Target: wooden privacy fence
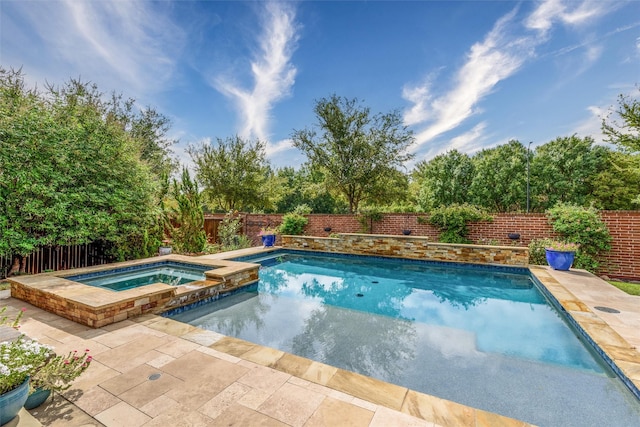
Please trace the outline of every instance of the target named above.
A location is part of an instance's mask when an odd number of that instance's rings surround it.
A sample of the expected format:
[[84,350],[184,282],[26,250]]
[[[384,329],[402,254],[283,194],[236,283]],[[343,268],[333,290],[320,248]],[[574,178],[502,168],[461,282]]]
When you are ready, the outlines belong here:
[[[36,274],[48,271],[56,271],[105,264],[114,260],[106,255],[104,246],[100,243],[88,243],[90,244],[63,246],[43,247],[28,256],[24,258],[25,272],[31,274]],[[5,277],[12,265],[12,261],[11,257],[0,257],[0,277]]]

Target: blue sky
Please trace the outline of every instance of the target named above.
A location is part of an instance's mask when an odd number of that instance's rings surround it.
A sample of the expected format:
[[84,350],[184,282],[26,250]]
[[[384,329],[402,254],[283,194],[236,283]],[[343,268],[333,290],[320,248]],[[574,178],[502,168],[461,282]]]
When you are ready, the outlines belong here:
[[308,127],[317,122],[312,109],[316,100],[334,94],[359,99],[375,113],[398,110],[417,139],[412,149],[416,162],[455,148],[468,154],[515,139],[538,146],[562,135],[592,136],[600,142],[600,120],[614,104],[619,94],[634,94],[640,81],[640,1],[630,1],[350,1],[247,2],[239,1],[23,1],[0,0],[0,64],[4,67],[22,68],[30,84],[61,83],[74,76],[96,83],[103,92],[115,91],[136,99],[140,107],[151,105],[173,121],[172,136],[180,141],[173,151],[184,164],[189,163],[184,148],[237,134],[266,141],[268,156],[274,166],[299,166],[306,158],[289,144],[293,130]]

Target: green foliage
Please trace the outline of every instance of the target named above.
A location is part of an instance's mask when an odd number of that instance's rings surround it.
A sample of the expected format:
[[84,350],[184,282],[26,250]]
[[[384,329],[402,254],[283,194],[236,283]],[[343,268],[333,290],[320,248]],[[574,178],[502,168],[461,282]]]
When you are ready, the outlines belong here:
[[594,199],[593,195],[594,179],[604,170],[610,166],[608,159],[610,150],[605,147],[596,145],[593,139],[589,137],[581,138],[574,136],[557,139],[537,148],[531,166],[532,205],[534,209],[540,211],[554,206],[558,203],[571,203],[584,206],[589,205]]
[[547,265],[546,257],[546,253],[545,248],[549,247],[552,243],[552,239],[548,238],[544,238],[542,239],[532,239],[528,245],[529,251],[529,263],[535,265]]
[[439,242],[450,243],[472,243],[467,237],[469,231],[467,225],[468,222],[481,221],[491,221],[492,217],[479,207],[467,204],[452,204],[454,205],[444,206],[436,209],[430,212],[429,222],[441,231],[439,238]]
[[[640,152],[640,99],[635,99],[630,96],[626,96],[621,94],[618,99],[618,108],[607,116],[602,122],[602,131],[607,138],[606,141],[617,145],[628,152],[634,153]],[[640,93],[640,86],[636,86],[639,93]]]
[[171,233],[173,245],[177,252],[186,253],[198,253],[202,251],[206,243],[206,235],[204,229],[204,216],[202,206],[202,199],[197,184],[191,178],[188,170],[185,167],[182,172],[180,184],[177,180],[173,181],[173,195],[177,206],[172,208],[170,212]]
[[640,203],[640,154],[634,155],[617,152],[611,152],[608,157],[608,167],[600,171],[592,180],[594,202],[598,208],[608,210],[629,210],[636,209]]
[[610,250],[611,237],[606,226],[599,216],[598,211],[594,208],[586,208],[570,204],[559,204],[546,212],[554,231],[561,235],[569,242],[581,245],[576,253],[574,268],[582,268],[594,272],[599,268],[601,254]]
[[420,210],[427,211],[442,206],[465,203],[469,201],[469,190],[474,174],[474,166],[470,157],[454,149],[444,154],[439,155],[427,162],[423,161],[417,164],[412,174],[414,180],[417,184],[417,202]]
[[263,209],[270,204],[270,193],[278,188],[277,184],[269,181],[270,170],[265,159],[265,143],[260,141],[250,142],[236,135],[225,140],[218,138],[216,145],[208,145],[204,144],[200,147],[190,146],[187,150],[196,166],[196,178],[203,188],[203,192],[209,207],[213,210],[240,210]]
[[357,219],[360,224],[362,233],[371,233],[373,226],[373,222],[377,222],[382,220],[384,216],[383,213],[376,207],[369,206],[362,208],[359,212]]
[[220,223],[218,227],[218,236],[222,251],[228,251],[246,248],[251,246],[251,240],[245,235],[240,233],[242,226],[241,219],[237,216],[237,212],[229,211]]
[[316,103],[314,109],[318,122],[315,128],[295,131],[292,136],[293,145],[305,153],[314,168],[321,170],[326,175],[327,185],[342,194],[348,202],[350,213],[356,212],[363,201],[375,201],[381,198],[388,198],[388,192],[395,193],[395,188],[386,184],[397,181],[399,169],[414,156],[405,152],[413,140],[412,132],[403,124],[401,115],[397,112],[386,114],[371,115],[369,108],[360,106],[357,99],[350,100],[334,95],[329,98],[323,98]]
[[280,180],[283,193],[276,203],[276,212],[290,212],[297,206],[303,204],[309,205],[313,212],[318,213],[341,213],[346,212],[347,208],[346,204],[339,194],[334,194],[326,184],[325,174],[318,168],[313,168],[310,164],[306,164],[296,171],[293,167],[285,167],[277,170],[276,175]]
[[282,218],[282,222],[278,230],[281,234],[290,235],[299,235],[303,234],[304,228],[308,223],[308,218],[304,216],[300,212],[305,212],[304,206],[302,208],[293,212],[285,214]]
[[[125,108],[118,105],[118,96],[108,104],[95,86],[73,80],[58,88],[48,85],[46,93],[25,89],[21,73],[0,69],[0,225],[2,232],[0,255],[9,255],[20,258],[29,254],[41,246],[79,244],[103,240],[118,259],[134,254],[147,255],[159,242],[158,235],[160,214],[156,181],[149,168],[150,164],[142,159],[142,142],[112,111]],[[129,124],[140,118],[131,114]],[[148,139],[146,144],[151,146],[154,140]]]
[[507,144],[489,149],[484,149],[474,156],[472,160],[474,167],[474,176],[469,190],[470,194],[470,200],[477,205],[485,208],[492,212],[524,211],[523,206],[526,207],[526,169],[527,149],[519,141],[511,141]]
[[[602,131],[606,137],[606,141],[616,145],[626,154],[635,154],[630,162],[628,160],[626,165],[621,162],[614,162],[617,170],[624,171],[627,175],[631,175],[637,185],[640,175],[640,99],[635,99],[630,96],[620,95],[619,97],[617,110],[610,113],[602,122]],[[635,194],[634,203],[640,204],[640,191],[635,190]],[[640,93],[640,85],[636,88]]]
[[306,215],[311,214],[312,210],[312,209],[309,205],[305,204],[301,204],[297,206],[296,206],[293,212],[300,215]]

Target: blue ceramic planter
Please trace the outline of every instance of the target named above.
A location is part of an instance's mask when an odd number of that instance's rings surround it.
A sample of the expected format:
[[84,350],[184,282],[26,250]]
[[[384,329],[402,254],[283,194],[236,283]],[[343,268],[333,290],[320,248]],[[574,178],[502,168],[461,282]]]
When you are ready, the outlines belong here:
[[547,262],[553,269],[558,270],[565,271],[569,270],[574,260],[575,252],[571,252],[552,250],[553,249],[545,249]]
[[27,399],[29,392],[29,377],[18,387],[4,394],[0,395],[0,425],[3,425],[7,423],[15,417],[23,406]]
[[50,395],[52,390],[37,388],[33,393],[29,394],[27,399],[24,405],[25,409],[33,409],[43,404]]
[[276,236],[277,235],[263,235],[262,237],[261,235],[263,245],[266,247],[270,247],[274,245],[275,244]]

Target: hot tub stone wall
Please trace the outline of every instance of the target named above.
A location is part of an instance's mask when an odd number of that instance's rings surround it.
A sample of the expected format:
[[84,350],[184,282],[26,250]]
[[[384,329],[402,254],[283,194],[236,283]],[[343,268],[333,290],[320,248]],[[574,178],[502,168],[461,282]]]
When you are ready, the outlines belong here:
[[[259,265],[221,260],[210,260],[211,265],[216,268],[207,272],[207,279],[178,286],[172,286],[160,283],[153,284],[118,292],[110,291],[71,281],[54,273],[46,273],[30,276],[18,276],[8,279],[11,284],[11,296],[26,301],[40,308],[79,323],[96,328],[147,313],[158,314],[172,308],[190,304],[257,281]],[[140,264],[149,260],[138,260],[109,266],[109,268]],[[184,256],[170,255],[165,258],[184,262]],[[105,265],[94,269],[105,269]]]
[[435,243],[424,237],[357,234],[340,234],[335,238],[331,238],[307,236],[282,236],[282,246],[291,249],[308,250],[365,255],[369,255],[441,261],[487,264],[497,264],[519,266],[528,266],[529,252],[527,247],[505,246],[490,246],[459,244]]

